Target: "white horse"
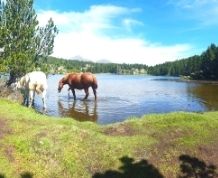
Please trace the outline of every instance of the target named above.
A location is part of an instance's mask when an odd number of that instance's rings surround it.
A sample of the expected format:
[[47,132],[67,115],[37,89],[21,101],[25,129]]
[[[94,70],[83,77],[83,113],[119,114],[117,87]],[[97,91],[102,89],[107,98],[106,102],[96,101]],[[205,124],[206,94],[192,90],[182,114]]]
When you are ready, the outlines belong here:
[[29,73],[28,73],[24,76],[15,84],[17,89],[23,89],[24,91],[24,105],[26,101],[26,104],[30,107],[31,107],[33,103],[35,95],[36,92],[39,96],[40,93],[42,97],[43,107],[44,111],[46,108],[46,97],[47,85],[47,81],[45,73],[44,73],[40,71],[34,71]]

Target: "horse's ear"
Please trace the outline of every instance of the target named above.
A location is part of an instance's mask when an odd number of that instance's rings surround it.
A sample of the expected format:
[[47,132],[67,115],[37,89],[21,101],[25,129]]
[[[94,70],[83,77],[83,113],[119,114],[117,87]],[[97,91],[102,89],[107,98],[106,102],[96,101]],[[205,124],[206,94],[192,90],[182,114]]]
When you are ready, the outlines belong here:
[[69,73],[65,74],[66,75],[62,78],[66,81],[71,73]]
[[66,80],[67,80],[68,74],[67,74],[61,79]]

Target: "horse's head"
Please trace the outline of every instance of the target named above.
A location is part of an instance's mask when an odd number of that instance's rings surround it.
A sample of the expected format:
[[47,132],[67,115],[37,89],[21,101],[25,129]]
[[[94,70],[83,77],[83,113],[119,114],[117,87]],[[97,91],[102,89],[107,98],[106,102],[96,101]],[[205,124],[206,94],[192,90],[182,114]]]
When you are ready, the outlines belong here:
[[67,82],[69,74],[67,74],[59,81],[58,88],[58,92],[60,93],[64,85],[68,83],[68,80]]
[[64,85],[65,84],[61,81],[63,80],[59,81],[58,88],[58,92],[60,93]]
[[21,77],[21,79],[19,80],[17,79],[15,83],[15,89],[17,90],[18,89],[22,89],[24,87],[25,83],[25,77]]

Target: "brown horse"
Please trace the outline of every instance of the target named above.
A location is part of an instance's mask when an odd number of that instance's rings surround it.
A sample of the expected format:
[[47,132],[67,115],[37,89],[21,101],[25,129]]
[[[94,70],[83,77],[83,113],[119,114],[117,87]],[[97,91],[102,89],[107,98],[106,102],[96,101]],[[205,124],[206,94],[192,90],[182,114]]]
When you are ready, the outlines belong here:
[[60,92],[64,85],[67,84],[69,85],[69,89],[72,90],[73,96],[74,96],[74,100],[76,100],[75,89],[84,89],[85,93],[86,94],[84,99],[87,99],[89,94],[89,90],[88,92],[89,87],[92,87],[95,98],[95,101],[97,98],[96,93],[97,85],[97,81],[95,76],[91,73],[70,73],[68,74],[67,74],[59,81],[58,90]]

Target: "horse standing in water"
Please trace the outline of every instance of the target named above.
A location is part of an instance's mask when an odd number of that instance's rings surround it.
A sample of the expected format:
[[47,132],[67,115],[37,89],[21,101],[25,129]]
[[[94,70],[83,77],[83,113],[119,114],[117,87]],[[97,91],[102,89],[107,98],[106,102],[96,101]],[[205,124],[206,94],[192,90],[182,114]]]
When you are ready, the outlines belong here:
[[46,104],[45,100],[46,100],[47,83],[47,79],[45,73],[44,73],[40,71],[35,71],[28,73],[24,76],[17,82],[16,83],[16,88],[19,89],[23,89],[24,91],[24,105],[25,103],[30,107],[31,107],[33,103],[35,95],[35,93],[40,94],[41,94],[42,98],[43,105],[43,109],[46,110]]
[[58,90],[60,92],[64,85],[67,84],[69,85],[69,89],[72,90],[73,96],[75,101],[76,99],[75,89],[84,89],[86,96],[85,94],[84,100],[88,98],[89,94],[89,90],[88,92],[89,87],[92,87],[95,98],[95,101],[97,98],[96,93],[97,85],[97,81],[95,76],[91,73],[86,72],[88,73],[71,73],[67,74],[59,81]]

